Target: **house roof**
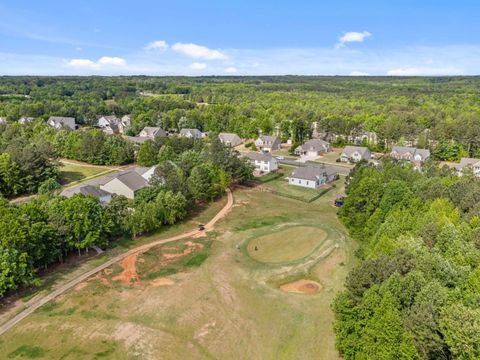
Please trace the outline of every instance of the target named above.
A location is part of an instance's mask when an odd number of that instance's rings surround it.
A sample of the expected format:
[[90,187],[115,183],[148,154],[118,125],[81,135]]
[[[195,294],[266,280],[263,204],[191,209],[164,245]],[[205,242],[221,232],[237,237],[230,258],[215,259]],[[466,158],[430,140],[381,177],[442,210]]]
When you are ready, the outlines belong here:
[[324,149],[324,148],[329,146],[329,142],[319,139],[312,139],[297,147],[305,151],[318,151]]
[[103,118],[109,122],[111,124],[117,124],[121,121],[120,120],[117,116],[113,115],[103,115],[105,116],[101,116],[99,119]]
[[52,116],[48,119],[48,123],[50,124],[61,125],[63,126],[64,125],[74,128],[75,126],[75,118],[71,117],[62,117]]
[[363,156],[370,150],[366,147],[356,146],[346,146],[341,154],[350,157],[353,153],[357,152],[362,156]]
[[227,142],[241,142],[241,140],[239,136],[237,134],[233,133],[219,133],[218,137],[219,137],[220,140]]
[[79,188],[79,193],[88,196],[88,195],[93,196],[98,198],[106,196],[111,195],[110,193],[98,187],[89,185],[86,185]]
[[416,149],[415,154],[415,155],[419,154],[423,157],[421,158],[425,160],[430,157],[430,151],[427,149]]
[[480,159],[472,158],[461,158],[460,164],[458,166],[459,170],[460,169],[467,166],[480,166]]
[[263,135],[259,136],[258,140],[260,140],[265,143],[265,142],[269,142],[273,143],[281,140],[276,136]]
[[332,168],[324,166],[318,166],[308,165],[310,166],[300,167],[296,168],[292,173],[290,177],[300,179],[316,181],[319,177],[323,176],[327,176],[336,175],[337,172]]
[[246,156],[247,157],[251,160],[262,161],[268,162],[273,159],[273,156],[269,153],[249,152],[251,153],[247,153]]
[[149,137],[154,137],[158,134],[160,133],[164,133],[164,131],[162,128],[158,127],[144,127],[142,130],[142,132],[146,132],[146,136]]
[[195,129],[188,128],[184,128],[180,130],[180,135],[183,136],[188,135],[188,134],[195,137],[200,137],[202,136],[202,132],[199,130],[195,128]]
[[411,147],[395,146],[392,148],[392,152],[395,152],[401,155],[403,155],[407,153],[411,153],[413,156],[414,152],[415,154],[416,148]]
[[130,171],[115,177],[133,191],[136,191],[145,187],[149,185],[147,180],[142,177],[141,175],[134,171]]

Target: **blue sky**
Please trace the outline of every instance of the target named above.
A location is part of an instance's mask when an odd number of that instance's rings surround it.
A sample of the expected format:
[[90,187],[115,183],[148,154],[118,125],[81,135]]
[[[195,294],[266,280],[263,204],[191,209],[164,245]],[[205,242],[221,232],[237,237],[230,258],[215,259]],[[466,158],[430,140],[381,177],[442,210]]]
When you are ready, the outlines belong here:
[[274,74],[350,75],[480,75],[480,1],[474,0],[447,1],[443,0],[340,1],[272,0],[206,0],[202,1],[102,0],[20,0],[10,1],[2,0],[0,4],[0,74],[81,75],[151,74],[156,75],[251,75]]

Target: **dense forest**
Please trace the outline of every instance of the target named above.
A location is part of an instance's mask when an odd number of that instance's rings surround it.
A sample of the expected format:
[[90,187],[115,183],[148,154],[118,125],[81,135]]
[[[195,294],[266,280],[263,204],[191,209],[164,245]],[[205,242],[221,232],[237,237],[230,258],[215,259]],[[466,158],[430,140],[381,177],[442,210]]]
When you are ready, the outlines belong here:
[[169,149],[162,159],[157,161],[158,165],[151,181],[152,186],[142,189],[136,196],[134,201],[121,196],[114,196],[109,205],[103,208],[97,198],[78,194],[68,198],[49,193],[38,197],[27,203],[19,205],[10,205],[0,198],[0,297],[10,290],[38,283],[37,271],[62,260],[65,256],[73,252],[85,250],[94,245],[105,248],[113,241],[121,237],[129,238],[157,230],[163,226],[173,224],[186,217],[196,204],[207,203],[222,194],[231,183],[242,183],[251,179],[252,169],[234,150],[225,146],[216,138],[211,141],[183,139],[172,139],[167,145]]
[[310,135],[312,122],[316,122],[323,131],[345,136],[361,131],[374,131],[379,137],[379,150],[406,141],[416,141],[419,147],[435,147],[437,158],[455,160],[461,155],[480,156],[480,77],[395,78],[383,77],[354,78],[350,77],[300,77],[296,76],[268,77],[139,77],[0,77],[0,115],[12,121],[24,116],[46,119],[49,115],[74,116],[80,124],[94,125],[98,115],[111,114],[133,114],[133,125],[129,135],[135,135],[146,125],[158,125],[167,130],[177,130],[184,127],[194,127],[210,132],[233,131],[244,137],[255,137],[259,130],[269,134],[277,128],[284,139],[290,138],[299,143]]
[[350,272],[346,282],[346,290],[337,296],[334,307],[336,317],[335,326],[338,349],[345,359],[479,359],[480,354],[480,180],[469,173],[461,177],[452,174],[446,169],[430,166],[420,172],[415,170],[408,164],[395,164],[388,162],[377,168],[362,164],[358,166],[348,181],[347,196],[339,215],[351,234],[361,245],[359,250],[360,264]]

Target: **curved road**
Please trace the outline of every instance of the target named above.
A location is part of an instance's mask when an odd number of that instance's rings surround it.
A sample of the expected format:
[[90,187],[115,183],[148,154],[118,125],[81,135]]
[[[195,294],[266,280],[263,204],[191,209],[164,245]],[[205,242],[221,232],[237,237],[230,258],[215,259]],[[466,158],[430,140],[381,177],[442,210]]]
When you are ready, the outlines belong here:
[[[155,246],[179,240],[183,238],[191,237],[196,235],[200,235],[203,231],[196,229],[179,235],[164,239],[159,240],[139,246],[113,258],[93,269],[83,274],[63,285],[43,298],[32,304],[27,308],[5,323],[0,326],[0,336],[19,322],[31,314],[37,309],[48,302],[97,273],[124,259],[129,255],[142,253]],[[228,198],[227,203],[205,226],[205,232],[213,229],[214,225],[230,211],[233,205],[233,196],[231,191],[227,188],[227,194]]]

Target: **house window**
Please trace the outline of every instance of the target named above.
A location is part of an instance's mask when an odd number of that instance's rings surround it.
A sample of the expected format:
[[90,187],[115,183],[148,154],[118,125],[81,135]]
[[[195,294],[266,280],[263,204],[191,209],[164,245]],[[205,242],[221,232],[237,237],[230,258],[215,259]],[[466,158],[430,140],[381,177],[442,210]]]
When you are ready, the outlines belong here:
[[299,184],[301,184],[301,180],[298,180]]
[[306,185],[308,186],[309,185],[309,181],[306,181]]

